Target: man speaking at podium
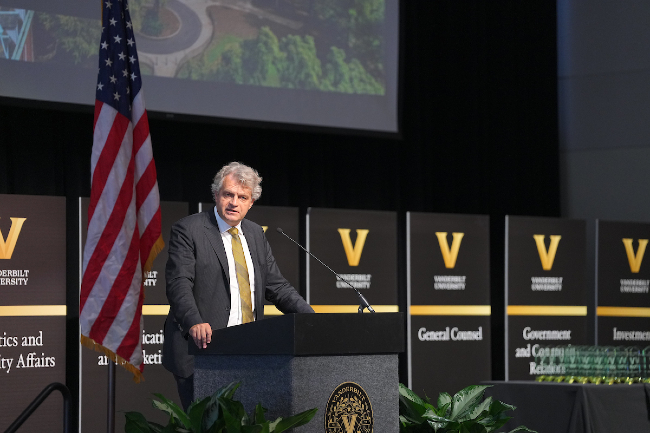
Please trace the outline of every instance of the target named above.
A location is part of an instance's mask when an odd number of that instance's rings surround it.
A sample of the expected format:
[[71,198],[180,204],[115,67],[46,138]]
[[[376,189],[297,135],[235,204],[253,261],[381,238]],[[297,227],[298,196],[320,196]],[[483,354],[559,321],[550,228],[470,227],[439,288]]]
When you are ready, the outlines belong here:
[[172,226],[166,268],[166,292],[170,305],[170,311],[166,320],[162,362],[165,368],[174,374],[183,408],[187,409],[193,398],[194,358],[188,354],[187,338],[192,338],[197,346],[204,348],[211,342],[212,330],[246,323],[264,318],[264,298],[273,303],[282,313],[313,313],[314,311],[282,275],[272,254],[270,246],[260,226],[244,218],[263,190],[260,185],[262,179],[253,168],[233,161],[216,174],[211,188],[216,206],[206,211],[183,218]]

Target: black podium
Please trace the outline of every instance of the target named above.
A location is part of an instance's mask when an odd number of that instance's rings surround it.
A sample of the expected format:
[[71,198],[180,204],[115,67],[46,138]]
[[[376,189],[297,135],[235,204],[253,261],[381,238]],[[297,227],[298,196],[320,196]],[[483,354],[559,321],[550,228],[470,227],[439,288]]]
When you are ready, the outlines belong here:
[[404,351],[404,322],[402,313],[359,314],[294,314],[275,317],[247,324],[214,331],[208,348],[202,350],[190,343],[190,354],[195,355],[194,399],[210,395],[219,387],[235,381],[242,383],[235,396],[250,412],[259,401],[268,409],[267,418],[285,417],[315,407],[319,410],[310,424],[295,429],[296,432],[318,432],[353,431],[395,433],[399,431],[398,406],[398,353]]

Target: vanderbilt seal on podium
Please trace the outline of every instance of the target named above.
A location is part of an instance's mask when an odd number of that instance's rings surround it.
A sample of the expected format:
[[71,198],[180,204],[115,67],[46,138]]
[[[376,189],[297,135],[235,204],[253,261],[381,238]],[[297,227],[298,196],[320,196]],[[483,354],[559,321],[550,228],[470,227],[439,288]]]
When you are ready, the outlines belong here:
[[325,417],[325,433],[373,433],[373,416],[372,407],[368,396],[364,389],[354,382],[344,382],[337,387],[332,393],[327,403]]

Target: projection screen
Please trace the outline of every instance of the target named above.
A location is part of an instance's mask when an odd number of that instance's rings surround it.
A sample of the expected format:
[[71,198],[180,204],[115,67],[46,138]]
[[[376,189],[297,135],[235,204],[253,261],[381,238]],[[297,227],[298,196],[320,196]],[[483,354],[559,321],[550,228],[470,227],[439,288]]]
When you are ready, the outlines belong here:
[[[129,9],[135,30],[146,101],[149,111],[173,114],[385,132],[397,132],[398,34],[399,0],[130,0]],[[94,104],[101,26],[101,1],[81,0],[0,0],[0,97],[89,105]]]

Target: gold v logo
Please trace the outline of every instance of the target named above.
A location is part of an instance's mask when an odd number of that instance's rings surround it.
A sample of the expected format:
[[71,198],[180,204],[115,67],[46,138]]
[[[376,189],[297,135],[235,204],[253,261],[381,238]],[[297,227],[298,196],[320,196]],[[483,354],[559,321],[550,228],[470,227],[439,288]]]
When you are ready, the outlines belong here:
[[634,252],[632,242],[633,244],[633,239],[627,238],[622,239],[625,246],[626,252],[630,267],[632,273],[639,273],[641,265],[648,241],[648,239],[639,239],[638,243],[639,243],[638,249],[636,255]]
[[12,222],[12,225],[8,234],[6,242],[0,230],[0,259],[10,259],[12,255],[19,235],[23,224],[26,218],[10,218]]
[[346,433],[353,433],[356,431],[354,430],[356,419],[358,414],[352,414],[351,416],[345,415],[341,416],[345,427]]
[[452,243],[451,250],[450,250],[447,239],[447,232],[436,232],[443,258],[446,268],[454,268],[456,263],[460,246],[464,233],[458,233],[456,232],[452,233],[453,237]]
[[547,271],[551,270],[553,265],[561,235],[550,235],[550,246],[547,252],[544,241],[546,235],[533,235],[535,240],[543,269]]
[[356,229],[357,234],[356,243],[353,248],[350,236],[350,229],[343,229],[339,228],[338,231],[340,234],[349,265],[352,266],[358,266],[364,246],[369,230],[367,229]]

